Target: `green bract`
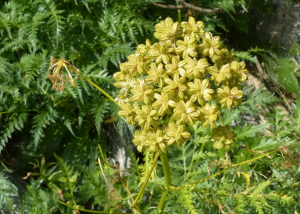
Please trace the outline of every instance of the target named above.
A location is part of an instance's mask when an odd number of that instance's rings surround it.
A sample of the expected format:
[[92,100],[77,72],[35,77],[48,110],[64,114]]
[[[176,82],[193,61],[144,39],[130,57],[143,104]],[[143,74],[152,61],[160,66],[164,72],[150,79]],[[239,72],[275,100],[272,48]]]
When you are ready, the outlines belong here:
[[[194,18],[190,17],[188,22],[178,23],[169,18],[156,25],[156,31],[153,35],[160,41],[153,44],[147,40],[145,45],[141,44],[137,48],[135,54],[128,56],[128,61],[120,64],[120,72],[113,74],[116,81],[114,85],[120,89],[119,97],[115,99],[120,105],[121,109],[119,116],[124,117],[129,124],[139,126],[140,130],[136,131],[133,142],[139,151],[147,150],[151,152],[161,151],[166,152],[167,147],[176,143],[180,145],[190,138],[190,134],[186,131],[188,126],[202,120],[204,126],[215,128],[222,107],[230,110],[234,107],[240,105],[243,93],[240,89],[242,84],[247,78],[247,71],[244,63],[235,61],[234,55],[229,53],[227,49],[223,47],[218,36],[214,36],[209,32],[205,32],[203,22],[196,22]],[[227,148],[234,140],[235,135],[230,135],[230,139],[223,143],[222,136],[215,143],[215,148]],[[215,133],[223,133],[229,127],[217,127]]]

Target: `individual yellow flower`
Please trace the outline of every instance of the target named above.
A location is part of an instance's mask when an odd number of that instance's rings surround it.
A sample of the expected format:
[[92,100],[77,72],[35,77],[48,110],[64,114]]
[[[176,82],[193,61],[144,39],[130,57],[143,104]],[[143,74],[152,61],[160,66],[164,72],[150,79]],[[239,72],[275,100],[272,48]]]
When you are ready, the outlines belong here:
[[137,52],[138,52],[144,55],[147,55],[151,47],[151,42],[148,38],[145,43],[146,44],[141,44],[137,46]]
[[202,122],[203,120],[203,127],[205,127],[209,126],[213,129],[215,126],[215,122],[217,119],[220,112],[218,109],[216,104],[211,104],[213,105],[206,104],[205,106],[200,109],[200,116],[199,118]]
[[155,63],[151,63],[151,68],[148,72],[148,74],[149,76],[145,79],[146,83],[150,84],[152,83],[156,85],[161,88],[165,87],[164,86],[165,69],[164,71],[163,66],[163,65],[161,62],[157,67]]
[[198,60],[196,58],[190,59],[192,58],[188,57],[185,59],[186,65],[184,66],[187,72],[187,77],[192,79],[193,78],[199,78],[203,79],[205,76],[205,71],[208,66],[209,68],[209,64],[205,58]]
[[182,29],[180,29],[180,24],[177,22],[174,23],[172,19],[173,18],[167,18],[166,20],[162,21],[158,24],[155,27],[156,31],[154,34],[155,37],[161,41],[169,40],[173,41],[182,36]]
[[189,101],[185,103],[183,100],[180,100],[180,103],[177,103],[176,108],[175,106],[173,117],[177,120],[177,124],[186,123],[189,125],[193,125],[196,120],[197,120],[199,116],[199,112],[196,110],[196,106],[193,102]]
[[166,129],[166,131],[168,142],[168,146],[170,146],[176,143],[180,146],[186,141],[190,139],[190,133],[186,131],[186,129],[184,125],[178,125],[172,122],[171,121]]
[[179,56],[174,56],[172,59],[172,64],[169,64],[165,65],[166,71],[167,74],[172,76],[174,79],[175,75],[177,78],[183,77],[186,77],[186,72],[184,68],[184,65],[187,63],[184,61],[180,61],[179,62],[180,58]]
[[167,77],[164,80],[167,85],[163,88],[163,92],[171,92],[173,96],[177,96],[182,99],[184,98],[184,93],[187,89],[188,88],[184,83],[186,79],[185,77],[179,78],[175,76],[173,80]]
[[227,64],[223,66],[219,69],[217,67],[213,66],[209,67],[208,69],[208,73],[212,75],[214,80],[215,80],[215,85],[220,86],[218,85],[227,79],[229,79],[231,75],[230,70],[230,64]]
[[192,38],[195,38],[198,42],[202,36],[203,37],[205,32],[204,31],[204,23],[201,21],[196,22],[194,17],[189,17],[189,18],[188,22],[182,22],[181,25],[184,30],[184,34],[190,34],[188,35]]
[[218,36],[213,37],[211,33],[210,32],[206,32],[203,38],[203,43],[199,45],[198,49],[202,52],[202,56],[204,57],[208,55],[211,57],[213,57],[215,54],[220,55],[221,53],[222,52],[218,49],[221,48],[220,37]]
[[140,130],[136,130],[133,136],[133,140],[132,141],[135,146],[136,146],[138,151],[141,152],[143,151],[143,148],[145,144],[144,144],[147,138],[147,136],[148,132]]
[[144,80],[140,80],[140,84],[135,86],[131,91],[131,92],[133,95],[131,99],[133,101],[143,102],[147,104],[154,100],[153,93],[153,87],[147,85]]
[[121,81],[126,79],[127,78],[131,78],[131,77],[128,70],[126,68],[125,63],[121,63],[120,66],[120,72],[117,72],[113,74],[113,78],[117,81]]
[[153,131],[149,133],[148,137],[145,142],[145,144],[149,149],[150,152],[156,152],[161,151],[165,153],[166,153],[166,149],[167,147],[164,132],[163,134],[163,130],[159,129],[158,128],[155,132],[153,129]]
[[213,130],[213,134],[210,140],[214,142],[213,147],[216,149],[220,149],[224,147],[227,149],[229,149],[231,144],[235,141],[236,135],[235,133],[231,131],[230,126],[226,125],[228,126],[220,126],[214,129]]
[[157,112],[158,115],[161,116],[165,113],[171,113],[171,108],[174,108],[176,106],[176,102],[170,99],[170,96],[166,93],[162,92],[161,94],[155,93],[154,97],[155,97],[156,100],[152,105]]
[[122,110],[119,111],[118,114],[121,117],[125,117],[127,123],[130,124],[135,125],[136,123],[135,118],[137,114],[136,113],[136,112],[139,108],[138,103],[136,103],[132,105],[129,103],[122,103],[124,102],[120,103],[120,106]]
[[235,106],[239,106],[241,103],[241,99],[243,96],[243,91],[239,90],[238,87],[233,87],[232,89],[228,86],[223,86],[222,88],[218,88],[217,90],[219,102],[221,103],[221,107],[223,108],[227,108],[230,110]]
[[134,78],[130,78],[128,77],[123,81],[119,82],[115,82],[114,85],[115,87],[120,88],[121,88],[120,92],[118,93],[123,97],[127,97],[130,91],[130,89],[134,88],[136,86],[137,82],[138,81]]
[[210,101],[212,98],[211,94],[215,93],[214,92],[214,90],[209,87],[211,87],[208,80],[206,79],[202,80],[196,79],[194,79],[194,82],[190,82],[186,84],[189,86],[189,93],[192,95],[190,99],[192,102],[196,102],[198,99],[198,103],[201,105],[204,105],[205,101]]
[[170,60],[170,54],[175,51],[174,50],[173,48],[168,47],[168,45],[162,42],[158,43],[156,43],[151,46],[149,53],[151,58],[158,64],[162,62],[165,62],[163,63],[168,64]]
[[184,40],[177,40],[176,44],[177,46],[177,48],[175,50],[176,54],[182,54],[182,58],[185,59],[189,56],[194,57],[196,57],[197,56],[196,47],[197,42],[196,41],[194,38],[190,38],[190,36],[189,35],[185,35]]
[[247,79],[247,75],[248,71],[249,70],[245,69],[245,63],[243,62],[239,62],[235,61],[231,63],[231,70],[230,68],[231,74],[231,78],[229,80],[231,86],[236,86],[238,82],[245,82]]
[[151,124],[155,129],[158,125],[158,121],[155,120],[155,119],[157,115],[156,111],[150,106],[146,105],[144,105],[143,104],[142,109],[137,110],[137,115],[135,119],[138,122],[139,126],[143,128],[143,130],[148,131],[150,130]]
[[222,52],[218,55],[214,55],[212,58],[212,60],[218,68],[219,68],[224,65],[232,62],[235,60],[235,56],[234,53],[231,53],[227,50],[229,49],[224,48],[220,51]]
[[128,97],[124,97],[120,94],[115,98],[115,102],[119,104],[120,106],[121,103],[125,103],[130,102],[130,99]]
[[129,62],[125,63],[126,68],[128,69],[130,74],[138,76],[136,73],[136,70],[140,75],[142,74],[146,74],[149,69],[148,64],[149,66],[150,60],[148,59],[145,60],[143,56],[139,54],[133,54],[128,56],[128,61]]

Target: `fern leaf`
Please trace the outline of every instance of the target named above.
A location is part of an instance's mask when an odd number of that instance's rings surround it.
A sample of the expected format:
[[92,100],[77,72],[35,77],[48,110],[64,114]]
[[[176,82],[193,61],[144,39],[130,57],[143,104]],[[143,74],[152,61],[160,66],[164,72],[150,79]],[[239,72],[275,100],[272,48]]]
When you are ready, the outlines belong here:
[[191,200],[195,197],[191,194],[191,189],[189,188],[185,188],[181,190],[179,196],[177,200],[177,203],[179,203],[185,208],[188,210],[188,213],[193,214],[198,214],[198,213],[195,208],[193,204],[193,200]]
[[12,211],[13,209],[13,202],[11,197],[19,195],[18,194],[18,190],[11,182],[6,179],[2,173],[0,173],[0,182],[1,186],[0,189],[0,209],[4,209]]
[[231,123],[235,120],[239,119],[240,111],[237,109],[232,110],[230,111],[227,109],[224,110],[224,116],[223,114],[221,121],[223,126],[224,125],[231,125]]
[[262,131],[265,127],[269,125],[267,122],[266,124],[256,125],[258,126],[247,125],[247,124],[241,128],[240,126],[237,126],[236,130],[237,136],[236,140],[237,139],[243,139],[247,137],[253,137],[253,135],[257,133]]
[[[139,185],[141,185],[145,180],[151,167],[153,163],[153,157],[154,153],[150,153],[147,151],[145,151],[144,154],[144,161],[145,161],[144,165],[140,166],[139,167],[141,172],[140,175],[140,181]],[[156,177],[156,169],[155,167],[151,174],[151,177],[153,181]]]
[[104,116],[108,111],[109,110],[109,106],[108,103],[103,100],[103,97],[102,100],[97,101],[99,102],[94,103],[93,108],[91,110],[92,114],[94,114],[95,119],[96,127],[98,134],[98,136],[100,136],[101,130],[101,126]]
[[55,122],[54,118],[58,115],[57,114],[56,111],[52,110],[50,111],[43,111],[39,114],[34,117],[33,119],[33,123],[34,123],[32,132],[34,136],[35,145],[37,146],[37,145],[40,141],[43,135],[43,130],[46,126],[50,124],[50,122]]

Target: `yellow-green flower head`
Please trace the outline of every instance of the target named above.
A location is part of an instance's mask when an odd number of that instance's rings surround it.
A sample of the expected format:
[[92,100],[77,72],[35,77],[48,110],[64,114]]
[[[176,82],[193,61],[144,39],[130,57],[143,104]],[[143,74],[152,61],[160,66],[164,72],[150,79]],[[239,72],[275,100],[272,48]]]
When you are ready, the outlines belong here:
[[148,38],[145,43],[146,44],[141,44],[137,46],[137,52],[139,52],[144,55],[147,55],[148,54],[151,47],[151,42]]
[[130,99],[128,97],[124,97],[120,94],[115,98],[115,102],[117,102],[120,106],[121,104],[122,103],[126,103],[130,102]]
[[192,39],[189,35],[185,35],[184,40],[179,40],[176,42],[177,48],[175,50],[176,54],[177,54],[181,55],[182,53],[182,58],[185,59],[189,56],[194,57],[198,56],[197,55],[196,48],[197,41],[193,38]]
[[184,65],[187,63],[184,61],[180,61],[180,57],[178,56],[174,56],[172,59],[172,63],[170,64],[165,65],[166,73],[172,77],[175,78],[176,75],[176,78],[185,77],[186,77],[186,72],[184,68]]
[[137,114],[137,115],[135,119],[138,123],[139,126],[143,128],[143,130],[148,131],[149,131],[151,126],[154,128],[157,128],[158,124],[158,122],[156,119],[157,113],[152,107],[147,105],[143,105],[141,109],[136,110]]
[[139,108],[138,103],[136,103],[132,105],[131,104],[127,102],[127,103],[122,103],[121,101],[120,106],[122,110],[119,111],[118,114],[121,117],[125,117],[127,123],[130,124],[135,125],[136,123],[135,118],[137,114],[136,113],[136,112]]
[[213,129],[215,126],[215,122],[217,119],[220,113],[216,104],[211,104],[213,105],[206,104],[205,106],[200,109],[200,116],[199,118],[202,122],[203,120],[203,127],[205,127],[209,126]]
[[195,17],[189,17],[189,18],[188,22],[182,22],[181,24],[184,33],[189,35],[192,38],[196,39],[198,42],[202,36],[203,37],[205,32],[204,29],[204,23],[201,21],[196,22],[194,18]]
[[124,80],[119,82],[115,82],[114,85],[116,87],[121,89],[119,93],[123,97],[127,97],[131,89],[135,87],[138,82],[137,81],[135,78],[130,78],[128,77]]
[[190,59],[192,58],[188,57],[185,59],[186,65],[184,66],[187,72],[187,77],[191,79],[194,78],[199,78],[203,79],[205,76],[205,71],[208,66],[209,68],[209,64],[205,58],[204,58],[197,60],[196,58]]
[[247,79],[247,75],[248,71],[249,70],[245,69],[245,63],[243,62],[239,62],[235,61],[231,63],[230,72],[231,72],[231,76],[229,80],[230,84],[230,86],[236,86],[237,84],[237,83],[241,82],[241,83],[246,81]]
[[236,135],[235,133],[231,131],[230,126],[226,125],[228,126],[220,126],[214,129],[213,130],[213,134],[210,140],[214,142],[213,146],[215,149],[219,149],[223,148],[223,147],[227,149],[230,148],[230,144],[231,144],[235,141]]
[[212,96],[211,96],[214,92],[214,90],[210,88],[211,86],[209,83],[208,79],[201,80],[199,79],[194,79],[194,82],[190,82],[188,83],[189,89],[189,93],[192,95],[190,99],[193,102],[199,101],[197,102],[201,105],[204,105],[205,101],[210,101],[212,98]]
[[153,108],[156,110],[158,115],[161,116],[165,114],[166,113],[171,114],[172,112],[172,108],[176,107],[176,102],[172,100],[171,99],[168,93],[166,93],[162,92],[161,94],[155,93],[154,98],[155,96],[156,101],[152,104]]
[[170,93],[171,93],[172,96],[177,96],[181,99],[185,98],[184,97],[184,93],[188,88],[186,84],[184,84],[186,80],[186,78],[184,77],[180,78],[176,77],[174,77],[174,80],[171,79],[167,77],[164,80],[167,85],[163,88],[163,92]]
[[148,86],[148,84],[143,80],[141,80],[139,85],[135,85],[135,86],[131,91],[131,92],[133,95],[131,99],[132,101],[145,102],[143,103],[147,104],[154,100],[153,91],[152,86]]
[[164,133],[162,129],[157,129],[156,131],[154,130],[150,132],[149,133],[147,138],[145,142],[145,145],[148,146],[150,152],[154,152],[161,151],[165,153],[167,148],[166,141]]
[[178,102],[177,105],[174,110],[174,114],[173,115],[175,119],[176,119],[178,124],[185,123],[191,126],[195,123],[194,122],[198,120],[199,114],[199,113],[196,108],[196,105],[192,102],[190,100],[185,103],[182,99],[179,104]]
[[221,51],[219,49],[221,48],[220,37],[218,36],[213,37],[211,33],[210,32],[206,32],[203,38],[203,43],[199,45],[198,49],[202,52],[202,56],[204,57],[208,55],[211,57],[213,57],[215,54],[220,55],[221,53]]
[[163,69],[163,65],[161,62],[157,67],[155,63],[151,63],[150,67],[152,68],[148,71],[148,75],[150,75],[145,79],[146,81],[146,83],[150,84],[152,83],[159,86],[161,88],[165,87],[164,86],[164,79],[166,71]]
[[170,60],[171,55],[170,54],[174,52],[174,48],[168,47],[168,45],[166,43],[162,42],[158,43],[155,43],[155,44],[151,46],[149,53],[151,58],[158,64],[162,62],[165,62],[163,63],[168,64]]
[[156,31],[154,34],[155,37],[161,41],[171,40],[172,41],[182,36],[182,29],[180,29],[180,24],[177,22],[174,23],[172,19],[173,18],[167,18],[166,20],[162,21],[158,24],[155,27]]
[[243,91],[239,90],[238,87],[235,87],[231,88],[228,86],[222,86],[222,88],[218,88],[217,90],[219,102],[221,103],[221,107],[223,108],[227,108],[230,110],[235,106],[239,106],[241,103],[241,99],[243,96]]
[[234,53],[231,53],[227,50],[229,49],[223,48],[221,51],[220,55],[214,55],[212,58],[212,60],[218,68],[219,68],[226,64],[233,62],[235,60],[235,56]]
[[219,84],[226,80],[230,78],[231,75],[230,70],[230,64],[225,64],[227,65],[223,65],[220,69],[216,68],[218,67],[212,66],[208,68],[208,73],[212,75],[212,76],[215,81],[215,85],[219,86]]
[[130,78],[130,76],[129,72],[126,68],[125,63],[121,63],[120,66],[120,72],[116,72],[113,76],[113,78],[117,81],[121,81],[127,79],[125,78]]
[[124,117],[127,123],[135,125],[139,129],[134,135],[133,141],[139,151],[166,152],[167,147],[176,143],[179,147],[186,141],[190,139],[189,127],[198,121],[203,121],[202,126],[209,126],[214,129],[219,116],[222,108],[230,109],[240,104],[244,93],[239,89],[247,77],[247,71],[243,62],[235,61],[234,55],[222,46],[219,36],[214,36],[209,32],[204,32],[204,22],[198,22],[191,16],[187,22],[178,23],[168,18],[155,26],[155,36],[159,41],[153,44],[148,39],[145,44],[138,45],[136,52],[128,57],[128,61],[120,64],[120,71],[114,74],[115,86],[121,90],[115,100],[120,106],[119,116]]
[[151,62],[148,60],[144,60],[144,57],[141,55],[138,54],[128,55],[128,61],[129,62],[125,63],[126,69],[128,69],[130,74],[132,74],[132,76],[140,76],[136,73],[137,71],[140,75],[142,74],[146,74],[149,69],[148,64]]
[[181,145],[186,141],[190,139],[190,133],[186,131],[186,129],[184,125],[178,125],[172,122],[171,121],[166,129],[166,131],[168,142],[168,146],[170,146],[176,143],[180,146]]
[[145,144],[144,144],[147,138],[147,136],[148,132],[140,130],[136,130],[133,137],[134,137],[132,141],[136,147],[139,152],[142,152],[143,150],[143,148]]

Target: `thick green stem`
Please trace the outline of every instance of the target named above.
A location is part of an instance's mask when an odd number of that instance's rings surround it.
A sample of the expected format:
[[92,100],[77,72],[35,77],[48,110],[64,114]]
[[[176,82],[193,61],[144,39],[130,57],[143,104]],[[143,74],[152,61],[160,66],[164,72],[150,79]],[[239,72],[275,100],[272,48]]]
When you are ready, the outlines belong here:
[[[163,167],[166,183],[169,187],[170,186],[172,185],[171,175],[171,171],[169,165],[167,154],[162,152],[161,155],[161,160]],[[162,212],[164,208],[166,202],[167,192],[163,192],[163,193],[160,200],[158,207],[158,213]]]
[[166,182],[168,186],[172,185],[171,182],[172,184],[171,179],[171,171],[169,165],[167,154],[168,153],[161,152],[161,157],[160,155],[162,163],[165,177]]
[[157,208],[158,213],[162,212],[165,206],[166,200],[166,198],[168,194],[167,192],[163,192],[159,203],[158,206],[158,210]]

